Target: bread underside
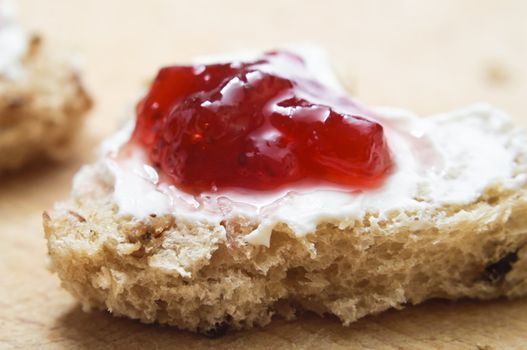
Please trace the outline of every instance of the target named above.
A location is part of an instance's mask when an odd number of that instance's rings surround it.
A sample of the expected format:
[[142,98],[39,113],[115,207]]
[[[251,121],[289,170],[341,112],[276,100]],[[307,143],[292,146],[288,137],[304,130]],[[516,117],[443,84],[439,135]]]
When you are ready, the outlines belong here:
[[40,37],[34,36],[30,41],[27,53],[22,59],[20,77],[13,79],[0,76],[0,173],[18,168],[34,160],[47,159],[59,160],[70,152],[70,146],[72,141],[78,133],[83,115],[91,106],[92,102],[82,85],[79,77],[72,65],[50,54],[43,47]]
[[[319,223],[316,232],[299,238],[285,225],[279,225],[273,230],[269,247],[247,244],[243,238],[259,224],[247,217],[230,218],[217,225],[180,221],[172,216],[152,216],[144,221],[120,214],[112,198],[113,178],[109,173],[94,166],[94,180],[90,190],[56,206],[53,210],[44,214],[44,223],[52,269],[58,273],[64,287],[80,301],[85,309],[105,309],[116,315],[122,315],[148,323],[157,322],[212,335],[220,334],[228,329],[243,329],[267,324],[275,314],[291,320],[302,310],[335,315],[346,325],[366,315],[421,302],[433,298],[459,299],[464,298],[491,299],[499,296],[518,297],[527,294],[527,188],[510,189],[498,182],[488,187],[477,200],[465,205],[434,206],[418,211],[394,211],[382,216],[370,211],[344,230],[331,223]],[[517,172],[526,172],[524,154],[517,161]]]

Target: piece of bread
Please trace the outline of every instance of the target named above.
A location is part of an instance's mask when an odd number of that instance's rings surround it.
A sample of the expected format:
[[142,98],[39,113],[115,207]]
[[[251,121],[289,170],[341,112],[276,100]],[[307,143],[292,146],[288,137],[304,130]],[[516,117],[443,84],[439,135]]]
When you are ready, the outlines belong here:
[[[483,189],[477,199],[464,203],[435,203],[420,210],[395,210],[382,215],[374,209],[364,210],[361,216],[343,226],[329,218],[318,223],[315,232],[300,236],[288,225],[280,223],[272,229],[269,246],[251,244],[245,239],[260,224],[259,217],[241,216],[227,219],[216,225],[177,219],[177,215],[155,215],[143,220],[121,214],[113,196],[115,177],[102,161],[81,170],[82,184],[75,189],[71,198],[43,215],[52,269],[58,274],[64,287],[80,300],[85,310],[95,308],[147,322],[157,322],[216,336],[229,329],[240,329],[266,325],[275,314],[292,320],[300,309],[321,314],[335,314],[345,326],[366,315],[419,303],[431,298],[468,298],[488,299],[500,296],[517,297],[527,294],[527,183],[524,176],[527,172],[527,140],[523,132],[507,133],[505,143],[514,163],[511,178],[498,178]],[[468,111],[483,119],[486,111]],[[482,124],[490,127],[496,120],[485,119]],[[456,118],[442,123],[449,126]],[[514,176],[516,186],[509,185]]]
[[15,78],[0,76],[0,173],[16,169],[33,161],[45,159],[58,160],[62,159],[71,152],[71,145],[79,130],[85,113],[90,109],[92,102],[82,84],[78,74],[72,65],[58,59],[46,52],[38,35],[30,39],[27,51],[20,63],[21,73]]

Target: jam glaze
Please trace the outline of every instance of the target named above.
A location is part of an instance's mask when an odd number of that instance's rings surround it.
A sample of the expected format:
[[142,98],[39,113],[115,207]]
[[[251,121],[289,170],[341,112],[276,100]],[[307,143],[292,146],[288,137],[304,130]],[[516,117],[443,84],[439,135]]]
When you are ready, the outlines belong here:
[[121,156],[138,146],[144,150],[149,163],[158,171],[162,182],[171,184],[184,192],[205,198],[207,193],[265,193],[295,189],[332,187],[351,192],[379,188],[392,171],[394,165],[383,129],[374,113],[341,93],[317,81],[300,57],[289,52],[281,51],[267,53],[252,61],[205,65],[167,67],[160,71],[149,92],[136,108],[137,120],[129,145],[123,148]]

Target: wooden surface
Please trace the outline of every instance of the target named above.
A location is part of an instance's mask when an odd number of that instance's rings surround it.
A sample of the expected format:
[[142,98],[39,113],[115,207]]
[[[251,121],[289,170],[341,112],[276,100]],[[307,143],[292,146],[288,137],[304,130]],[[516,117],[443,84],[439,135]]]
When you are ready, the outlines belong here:
[[423,114],[448,110],[478,101],[487,101],[509,111],[520,124],[526,126],[527,66],[527,1],[446,0],[428,1],[321,1],[307,0],[223,1],[41,0],[20,1],[20,18],[27,29],[42,32],[53,47],[78,54],[84,63],[85,75],[98,104],[90,116],[82,141],[82,150],[67,164],[30,169],[0,182],[0,349],[130,349],[197,348],[240,349],[244,348],[407,349],[439,348],[448,349],[527,349],[527,300],[453,303],[437,301],[364,319],[346,329],[333,319],[307,315],[294,322],[276,321],[266,328],[236,333],[214,340],[175,330],[112,317],[100,312],[85,314],[68,294],[60,289],[58,279],[46,270],[46,252],[41,225],[41,212],[56,200],[68,195],[71,177],[81,164],[93,159],[93,149],[100,139],[112,131],[125,110],[136,97],[140,86],[160,65],[185,60],[195,55],[248,47],[266,47],[293,42],[314,42],[327,48],[338,72],[352,92],[369,104],[403,106]]

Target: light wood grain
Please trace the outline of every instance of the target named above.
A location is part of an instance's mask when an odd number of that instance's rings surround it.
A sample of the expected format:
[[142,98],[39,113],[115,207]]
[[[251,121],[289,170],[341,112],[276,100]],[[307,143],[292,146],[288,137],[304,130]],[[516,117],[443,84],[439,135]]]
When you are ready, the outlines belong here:
[[75,51],[84,59],[85,75],[98,103],[88,121],[77,157],[64,164],[30,169],[0,182],[0,349],[96,349],[198,348],[239,349],[245,348],[408,349],[527,349],[527,300],[481,302],[465,301],[454,303],[437,301],[364,319],[345,329],[334,319],[306,315],[294,322],[276,321],[264,329],[235,333],[213,340],[168,328],[142,324],[101,313],[84,314],[68,294],[60,289],[58,279],[46,270],[46,252],[41,225],[41,212],[56,200],[67,196],[72,175],[80,165],[92,159],[94,146],[115,128],[126,107],[135,99],[143,81],[154,73],[160,65],[185,60],[195,55],[248,47],[268,47],[291,42],[314,42],[326,47],[346,86],[367,103],[406,107],[423,114],[442,111],[480,101],[487,101],[509,111],[520,124],[526,126],[527,63],[527,1],[417,1],[299,1],[185,1],[25,0],[20,3],[21,19],[26,28],[42,32],[51,46],[59,50]]

